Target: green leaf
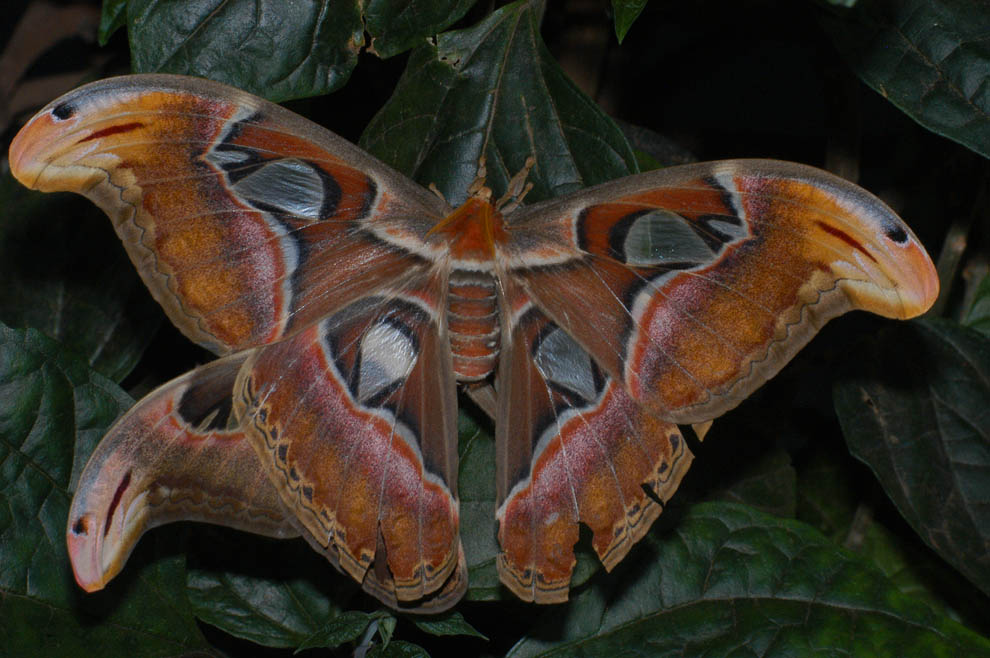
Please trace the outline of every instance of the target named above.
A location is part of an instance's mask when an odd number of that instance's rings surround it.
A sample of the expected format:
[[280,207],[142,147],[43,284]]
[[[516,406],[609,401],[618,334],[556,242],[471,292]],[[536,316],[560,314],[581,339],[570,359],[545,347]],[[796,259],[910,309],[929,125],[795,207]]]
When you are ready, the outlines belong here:
[[298,646],[298,650],[320,647],[334,648],[346,642],[357,640],[365,631],[371,622],[381,618],[382,614],[378,613],[368,613],[356,611],[348,611],[331,618],[324,626],[310,636],[304,639]]
[[407,0],[403,2],[396,2],[392,0],[370,0],[364,7],[365,28],[371,36],[370,50],[383,58],[391,57],[423,43],[461,18],[476,0]]
[[128,0],[127,18],[133,72],[166,72],[200,76],[228,83],[275,101],[325,94],[342,86],[350,76],[364,41],[360,4],[357,0],[329,2],[285,2],[281,0],[191,0],[184,2],[164,0]]
[[530,202],[553,197],[636,171],[636,160],[624,137],[612,121],[566,77],[545,47],[539,33],[538,17],[528,2],[519,1],[501,8],[472,28],[440,34],[435,45],[425,45],[413,51],[406,70],[386,106],[373,119],[360,140],[363,148],[425,185],[433,182],[454,206],[464,200],[470,183],[475,179],[480,155],[486,157],[488,185],[499,195],[506,189],[509,178],[520,170],[530,155],[538,160],[528,179],[535,186],[526,199]]
[[977,289],[971,306],[967,314],[964,324],[990,337],[990,275],[985,275]]
[[[350,578],[338,573],[302,540],[274,540],[217,528],[198,528],[190,552],[190,568],[188,574],[189,599],[194,613],[198,618],[235,636],[273,647],[327,646],[340,631],[339,624],[349,622],[342,615],[344,606],[359,588]],[[252,550],[244,550],[245,543],[250,543]],[[345,637],[337,644],[354,638]]]
[[990,656],[990,642],[897,590],[876,568],[843,550],[806,525],[729,503],[705,503],[694,506],[669,533],[650,532],[629,564],[620,565],[613,574],[575,597],[570,606],[544,614],[544,619],[508,654],[515,657],[545,655],[808,655],[824,653],[863,656]]
[[898,509],[924,541],[986,593],[990,593],[990,500],[990,415],[986,414],[990,391],[990,341],[980,333],[945,320],[929,320],[891,327],[860,357],[861,369],[835,386],[835,407],[852,453],[871,468]]
[[924,127],[958,142],[986,157],[990,157],[990,87],[987,83],[987,72],[990,68],[990,50],[987,46],[987,36],[990,32],[990,3],[967,0],[861,0],[853,11],[824,17],[823,22],[840,52],[866,83]]
[[419,629],[429,634],[442,636],[449,635],[464,635],[477,637],[488,640],[488,638],[468,623],[461,613],[455,610],[444,614],[440,616],[421,619],[413,617],[412,621]]
[[[865,485],[860,481],[863,466],[850,455],[844,444],[837,442],[829,445],[816,445],[804,461],[806,466],[799,471],[799,496],[798,519],[811,524],[836,543],[868,559],[884,573],[899,590],[927,604],[937,611],[959,620],[958,610],[977,609],[982,604],[971,601],[974,596],[981,600],[984,596],[919,540],[911,541],[913,533],[903,522],[884,496],[870,474],[865,474],[872,480]],[[880,500],[876,509],[861,500]]]
[[[894,586],[914,599],[925,603],[937,612],[959,621],[959,615],[937,595],[937,589],[948,585],[952,594],[958,596],[969,590],[978,594],[962,577],[920,543],[914,544],[895,534],[873,519],[868,519],[867,523],[857,532],[860,536],[856,545],[846,547],[868,559],[884,573]],[[976,605],[982,605],[982,595],[978,595],[980,601],[975,601]]]
[[825,445],[815,445],[806,460],[806,464],[798,473],[799,485],[797,489],[797,519],[807,523],[838,544],[843,544],[852,524],[858,502],[852,466],[857,466],[836,436],[836,442]]
[[659,168],[696,162],[699,158],[675,141],[650,129],[643,126],[623,121],[617,119],[616,123],[634,151],[641,171],[647,171]]
[[0,324],[0,565],[0,655],[91,655],[95,647],[105,656],[173,656],[207,647],[189,611],[184,590],[184,559],[170,546],[164,558],[154,556],[161,542],[145,540],[131,559],[129,569],[103,592],[87,596],[74,584],[64,540],[72,487],[90,453],[111,422],[132,403],[124,392],[52,340],[33,330],[14,330]]
[[486,424],[480,427],[462,409],[459,418],[459,469],[458,484],[460,503],[460,534],[468,565],[469,573],[467,599],[494,600],[500,598],[500,587],[495,563],[499,550],[496,538],[494,521],[495,517],[494,439]]
[[377,630],[379,635],[382,639],[382,644],[383,648],[387,648],[393,636],[397,622],[397,619],[393,616],[389,614],[379,618]]
[[647,4],[647,0],[612,0],[612,5],[614,17],[615,32],[620,44],[623,41],[628,31]]
[[33,327],[60,341],[104,375],[119,381],[131,371],[152,339],[164,315],[143,284],[119,243],[106,216],[90,202],[80,196],[65,194],[45,194],[25,189],[7,172],[0,179],[0,282],[0,321],[17,328]]
[[386,645],[375,645],[366,653],[367,658],[430,658],[429,653],[423,648],[410,642],[398,640],[390,642]]
[[98,41],[100,46],[106,46],[111,36],[120,28],[126,25],[126,16],[128,0],[104,0],[102,8],[100,23],[98,30]]
[[797,503],[796,492],[796,473],[787,452],[778,448],[763,455],[754,462],[745,464],[734,479],[725,487],[716,491],[712,498],[725,501],[743,503],[770,514],[787,518],[794,518]]

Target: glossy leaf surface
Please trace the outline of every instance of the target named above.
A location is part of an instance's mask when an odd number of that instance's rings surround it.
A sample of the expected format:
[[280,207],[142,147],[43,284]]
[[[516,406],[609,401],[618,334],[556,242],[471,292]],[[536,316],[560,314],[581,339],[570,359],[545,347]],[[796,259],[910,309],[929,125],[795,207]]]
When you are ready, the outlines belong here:
[[98,38],[100,45],[106,45],[113,34],[120,28],[126,26],[126,15],[128,0],[105,0],[103,3],[101,17],[98,32]]
[[161,0],[129,0],[127,10],[127,22],[134,72],[167,72],[207,77],[236,86],[276,101],[312,96],[333,91],[345,83],[354,67],[364,39],[360,8],[357,2],[312,3],[299,0],[254,2],[247,0],[196,0],[178,3]]
[[965,320],[965,325],[977,330],[986,336],[990,336],[990,275],[986,275],[979,284],[972,303],[967,313]]
[[985,592],[990,592],[990,556],[985,548],[990,540],[990,391],[990,340],[980,333],[944,320],[931,320],[891,328],[861,357],[862,369],[835,387],[835,406],[851,451],[871,468],[898,509],[924,541]]
[[[234,532],[203,527],[192,544],[188,581],[190,604],[198,618],[231,634],[266,646],[281,647],[300,647],[329,625],[341,623],[343,607],[354,594],[357,588],[333,570],[301,540],[285,541],[259,539]],[[332,647],[353,638],[347,635],[334,644],[332,635],[317,646]],[[242,550],[247,541],[254,545],[251,551]]]
[[528,3],[518,2],[503,7],[472,28],[444,33],[438,37],[436,46],[428,45],[415,49],[390,101],[372,120],[359,142],[364,149],[423,184],[435,183],[451,204],[460,204],[476,174],[479,157],[486,156],[488,183],[498,196],[505,190],[508,179],[522,168],[527,156],[536,155],[537,164],[527,179],[535,185],[526,202],[554,197],[634,172],[636,165],[632,151],[614,123],[568,79],[546,49],[538,31],[538,17]]
[[410,2],[396,2],[392,0],[373,0],[364,5],[364,16],[366,29],[371,36],[370,49],[383,58],[391,57],[419,45],[460,19],[469,10],[476,0],[414,0]]
[[745,646],[748,654],[767,656],[807,655],[823,648],[851,655],[990,655],[989,642],[901,593],[874,567],[842,550],[805,524],[775,518],[735,504],[707,503],[694,506],[674,528],[664,533],[652,532],[634,564],[624,564],[615,574],[578,595],[567,611],[553,611],[510,652],[510,656],[573,655],[729,655]]
[[990,158],[990,87],[987,83],[987,74],[990,64],[987,36],[990,32],[990,4],[965,0],[871,0],[858,3],[853,11],[838,18],[829,16],[824,23],[838,49],[866,83],[926,128],[956,141],[985,156]]
[[614,17],[615,33],[620,43],[622,42],[632,25],[646,6],[648,0],[612,0],[612,8]]

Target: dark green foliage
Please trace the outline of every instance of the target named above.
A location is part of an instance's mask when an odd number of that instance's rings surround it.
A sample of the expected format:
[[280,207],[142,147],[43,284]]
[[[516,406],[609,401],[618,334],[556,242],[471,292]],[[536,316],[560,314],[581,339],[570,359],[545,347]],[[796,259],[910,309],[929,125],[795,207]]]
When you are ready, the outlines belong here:
[[838,49],[866,83],[928,129],[957,141],[986,157],[990,157],[990,86],[987,82],[987,72],[990,68],[990,8],[986,3],[967,0],[862,0],[853,11],[823,21]]

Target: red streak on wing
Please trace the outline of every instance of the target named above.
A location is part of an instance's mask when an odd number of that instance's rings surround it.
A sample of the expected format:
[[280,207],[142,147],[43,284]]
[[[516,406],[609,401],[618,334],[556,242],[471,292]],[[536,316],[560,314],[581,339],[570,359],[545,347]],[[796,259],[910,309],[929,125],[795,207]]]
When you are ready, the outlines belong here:
[[817,224],[822,230],[838,238],[860,252],[867,256],[872,262],[877,263],[877,261],[859,242],[849,235],[841,230],[818,220]]
[[114,494],[112,501],[107,512],[103,536],[105,537],[108,533],[111,522],[114,512],[130,483],[131,477],[131,473],[129,470],[122,480]]
[[141,128],[144,124],[137,122],[127,123],[113,126],[94,132],[80,140],[78,143],[81,143],[98,139],[111,135],[128,132]]

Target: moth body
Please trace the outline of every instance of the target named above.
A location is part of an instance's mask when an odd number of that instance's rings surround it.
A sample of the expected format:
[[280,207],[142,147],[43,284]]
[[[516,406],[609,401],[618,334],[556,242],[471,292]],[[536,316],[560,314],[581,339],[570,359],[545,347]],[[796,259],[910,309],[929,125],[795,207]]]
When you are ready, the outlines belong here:
[[484,380],[494,372],[500,344],[500,333],[499,310],[495,280],[489,273],[456,270],[450,275],[447,311],[447,318],[454,371],[459,381],[472,382]]

